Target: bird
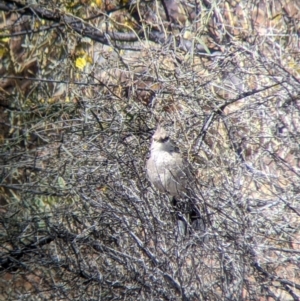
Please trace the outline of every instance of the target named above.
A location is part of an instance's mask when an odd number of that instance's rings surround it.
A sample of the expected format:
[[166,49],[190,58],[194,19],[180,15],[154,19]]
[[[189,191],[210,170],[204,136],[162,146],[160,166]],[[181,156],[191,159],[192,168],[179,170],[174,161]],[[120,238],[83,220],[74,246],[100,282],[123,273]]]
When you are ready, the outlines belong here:
[[158,125],[156,130],[153,135],[150,150],[150,156],[146,164],[146,171],[148,179],[157,190],[170,196],[171,198],[171,203],[176,213],[177,223],[179,232],[183,237],[192,230],[198,230],[205,231],[205,225],[199,210],[191,193],[190,188],[194,182],[194,178],[191,172],[191,167],[186,158],[182,157],[178,148],[175,143],[171,140],[167,131],[162,126]]

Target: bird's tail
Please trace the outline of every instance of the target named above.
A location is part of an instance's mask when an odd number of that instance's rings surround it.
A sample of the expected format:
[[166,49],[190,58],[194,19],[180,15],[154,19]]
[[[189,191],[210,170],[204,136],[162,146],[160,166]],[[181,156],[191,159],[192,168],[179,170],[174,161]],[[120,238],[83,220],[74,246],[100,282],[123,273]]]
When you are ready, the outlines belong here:
[[179,201],[173,196],[172,203],[173,207],[175,211],[177,221],[178,231],[181,236],[185,236],[189,234],[196,233],[204,238],[206,231],[206,224],[204,219],[201,214],[200,210],[194,202],[190,199],[183,201]]

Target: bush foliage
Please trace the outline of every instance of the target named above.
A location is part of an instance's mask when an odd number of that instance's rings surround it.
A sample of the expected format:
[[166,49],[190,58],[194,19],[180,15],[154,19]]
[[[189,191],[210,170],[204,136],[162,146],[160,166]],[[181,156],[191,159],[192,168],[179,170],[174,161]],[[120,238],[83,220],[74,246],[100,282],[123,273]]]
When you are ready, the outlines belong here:
[[[300,71],[299,58],[300,7],[297,0],[270,1],[162,0],[70,1],[66,0],[34,1],[4,1],[0,5],[1,16],[0,39],[1,72],[0,87],[0,168],[0,300],[296,300],[300,299],[299,260],[300,170],[299,166],[300,110]],[[196,181],[191,187],[207,225],[206,239],[200,243],[196,232],[184,238],[178,237],[173,209],[167,196],[155,190],[146,179],[145,168],[152,133],[159,122],[166,128],[192,166]]]

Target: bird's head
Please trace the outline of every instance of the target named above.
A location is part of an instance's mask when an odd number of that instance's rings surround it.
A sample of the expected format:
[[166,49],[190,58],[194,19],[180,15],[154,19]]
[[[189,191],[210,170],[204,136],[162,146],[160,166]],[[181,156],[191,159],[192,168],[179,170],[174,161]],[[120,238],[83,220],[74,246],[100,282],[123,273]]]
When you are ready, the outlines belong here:
[[158,126],[155,132],[152,137],[151,151],[163,151],[172,152],[176,150],[176,148],[174,144],[170,138],[168,133],[167,132],[163,127],[159,126]]

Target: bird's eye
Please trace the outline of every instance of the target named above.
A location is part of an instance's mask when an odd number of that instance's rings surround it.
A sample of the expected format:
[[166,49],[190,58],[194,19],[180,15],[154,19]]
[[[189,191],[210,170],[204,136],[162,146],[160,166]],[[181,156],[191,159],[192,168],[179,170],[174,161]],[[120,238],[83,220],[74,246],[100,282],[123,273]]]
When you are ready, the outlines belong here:
[[164,137],[166,138],[162,138],[161,141],[162,142],[167,142],[169,139],[169,137]]

